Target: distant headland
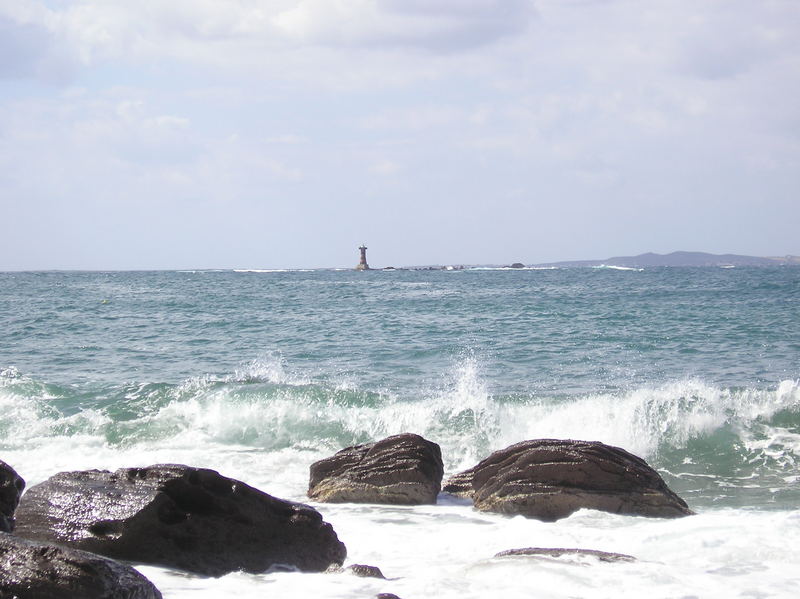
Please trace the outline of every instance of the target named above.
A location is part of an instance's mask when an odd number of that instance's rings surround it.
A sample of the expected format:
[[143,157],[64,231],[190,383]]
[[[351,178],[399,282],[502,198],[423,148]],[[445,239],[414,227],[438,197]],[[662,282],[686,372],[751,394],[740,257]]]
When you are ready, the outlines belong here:
[[635,256],[621,256],[600,260],[565,261],[532,265],[538,267],[557,267],[561,268],[570,267],[612,266],[634,268],[661,267],[716,267],[800,265],[800,256],[789,255],[780,257],[761,257],[731,254],[713,254],[701,252],[677,251],[667,254],[646,253]]

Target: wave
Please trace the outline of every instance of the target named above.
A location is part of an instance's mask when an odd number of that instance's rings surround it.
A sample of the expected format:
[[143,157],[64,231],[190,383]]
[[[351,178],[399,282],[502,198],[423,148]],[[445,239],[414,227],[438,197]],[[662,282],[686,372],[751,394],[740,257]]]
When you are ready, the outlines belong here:
[[622,447],[648,460],[690,490],[703,478],[742,486],[755,476],[777,489],[795,485],[800,476],[800,381],[784,380],[773,388],[721,388],[693,379],[611,393],[594,393],[571,398],[540,396],[492,396],[477,361],[468,357],[455,365],[435,387],[412,399],[391,392],[360,389],[350,380],[323,380],[288,368],[279,355],[267,355],[224,377],[201,376],[180,384],[152,383],[65,387],[39,382],[10,368],[0,373],[0,449],[18,451],[67,438],[122,451],[126,448],[164,444],[174,448],[192,448],[212,444],[265,452],[295,450],[324,455],[346,446],[412,430],[441,444],[447,470],[451,472],[471,466],[492,451],[524,439],[553,437],[596,440]]
[[635,271],[640,272],[644,271],[644,268],[634,267],[627,267],[623,266],[600,264],[602,265],[593,266],[590,268],[605,270]]
[[240,273],[280,273],[301,272],[305,273],[310,272],[315,272],[315,269],[233,269],[233,272]]
[[544,270],[560,270],[560,267],[552,266],[525,266],[521,267],[503,266],[480,266],[476,267],[469,267],[463,270],[482,271],[518,271],[533,270],[537,271]]

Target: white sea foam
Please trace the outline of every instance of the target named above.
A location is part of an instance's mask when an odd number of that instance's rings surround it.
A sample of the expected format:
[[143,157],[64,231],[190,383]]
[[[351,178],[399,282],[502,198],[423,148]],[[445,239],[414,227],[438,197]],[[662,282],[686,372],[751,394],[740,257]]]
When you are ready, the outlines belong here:
[[639,272],[644,271],[644,268],[633,267],[629,267],[614,265],[601,264],[601,265],[594,266],[591,268],[598,269],[609,270],[630,271],[634,271]]
[[[733,596],[794,597],[800,578],[791,548],[800,540],[800,519],[796,513],[745,512],[738,510],[722,510],[678,520],[637,518],[583,511],[556,523],[475,513],[467,506],[394,507],[390,506],[319,505],[325,516],[348,547],[348,563],[367,563],[379,566],[389,580],[364,579],[349,575],[276,573],[259,575],[234,574],[218,579],[189,578],[153,567],[140,568],[169,597],[198,599],[234,595],[246,599],[266,596],[351,598],[375,596],[379,592],[390,592],[402,597],[480,598],[491,597],[600,597],[618,597],[620,587],[632,596],[726,598]],[[570,558],[492,557],[499,551],[530,546],[596,549],[633,555],[637,562],[611,563],[590,559]]]
[[45,396],[20,396],[8,381],[25,381],[21,374],[5,375],[6,385],[0,387],[0,408],[4,414],[1,424],[9,449],[45,445],[49,438],[89,436],[110,447],[132,448],[144,444],[165,444],[180,450],[207,443],[224,448],[242,446],[264,451],[279,451],[292,448],[321,455],[349,444],[368,441],[403,432],[415,432],[440,443],[448,472],[468,468],[490,452],[525,439],[550,437],[595,440],[621,447],[650,460],[666,449],[682,449],[692,439],[704,438],[723,428],[732,432],[752,458],[790,465],[800,458],[800,434],[781,424],[771,424],[771,418],[780,411],[800,412],[800,386],[797,381],[782,381],[775,390],[724,389],[691,379],[654,387],[645,387],[622,393],[597,393],[566,400],[532,396],[525,401],[494,398],[481,376],[479,363],[473,357],[462,360],[438,387],[413,400],[388,394],[365,396],[352,381],[334,381],[328,386],[315,383],[310,375],[290,371],[279,354],[268,354],[226,377],[198,377],[172,389],[131,388],[126,396],[140,416],[117,421],[99,407],[64,415]]
[[297,272],[299,273],[312,272],[316,271],[313,269],[233,269],[233,272],[240,273],[280,273]]
[[[459,361],[437,386],[415,402],[385,394],[368,403],[353,401],[354,385],[326,389],[306,375],[294,375],[279,354],[268,354],[227,377],[201,377],[163,391],[137,418],[115,423],[100,408],[64,415],[45,398],[28,397],[22,402],[17,386],[27,389],[37,384],[18,372],[6,373],[0,392],[0,412],[7,431],[3,456],[33,485],[57,471],[174,462],[212,468],[277,496],[303,502],[310,463],[339,449],[345,441],[363,441],[409,430],[441,443],[449,472],[472,465],[489,451],[526,438],[565,437],[603,440],[647,457],[726,427],[739,433],[739,441],[757,455],[784,461],[789,472],[796,469],[798,434],[790,429],[769,424],[774,414],[800,411],[800,387],[797,381],[783,381],[772,390],[726,390],[692,379],[620,393],[598,393],[561,401],[533,396],[525,403],[493,397],[478,360],[470,356]],[[242,599],[270,596],[356,599],[387,591],[403,597],[481,598],[486,597],[615,597],[623,587],[629,595],[729,597],[734,587],[740,596],[793,597],[800,580],[791,548],[800,543],[800,514],[797,510],[709,509],[694,517],[677,520],[640,519],[583,510],[554,524],[476,512],[464,502],[442,501],[437,506],[316,505],[348,547],[348,562],[378,565],[390,580],[364,579],[349,575],[281,573],[254,575],[238,573],[215,579],[191,577],[149,566],[139,568],[171,599],[194,599],[236,595]],[[499,551],[527,546],[583,548],[630,554],[639,560],[631,563],[608,563],[586,558],[492,558]],[[140,386],[129,389],[130,401],[136,403],[156,391]],[[111,429],[125,437],[120,444],[108,440]]]

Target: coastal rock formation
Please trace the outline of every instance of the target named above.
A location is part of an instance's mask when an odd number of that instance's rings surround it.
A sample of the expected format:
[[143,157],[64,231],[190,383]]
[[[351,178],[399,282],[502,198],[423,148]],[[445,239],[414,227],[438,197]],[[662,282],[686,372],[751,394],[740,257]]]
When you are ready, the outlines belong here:
[[440,446],[415,434],[406,433],[386,438],[378,442],[345,448],[332,456],[311,465],[308,497],[321,502],[346,502],[392,504],[434,504],[441,487],[443,468]]
[[0,596],[19,599],[142,599],[161,599],[162,595],[147,578],[129,566],[87,552],[25,540],[14,535],[0,533]]
[[214,470],[167,464],[140,468],[120,469],[114,472],[96,470],[61,473],[30,489],[23,497],[17,512],[17,534],[25,538],[62,544],[114,558],[175,568],[202,575],[219,576],[237,570],[257,573],[279,565],[310,571],[323,571],[333,563],[341,564],[347,552],[334,531],[312,507],[272,497],[237,480],[224,477]]
[[498,553],[493,557],[497,558],[519,556],[548,557],[556,558],[565,557],[574,557],[587,556],[605,562],[633,562],[637,559],[629,555],[588,549],[570,548],[523,548],[507,550]]
[[0,532],[12,532],[14,529],[14,514],[19,502],[20,497],[25,487],[25,482],[16,472],[11,466],[0,460]]
[[525,441],[495,452],[474,467],[449,479],[442,490],[457,495],[472,498],[476,508],[483,511],[522,515],[546,521],[554,521],[565,517],[582,508],[594,509],[621,514],[657,517],[677,517],[693,514],[684,501],[668,488],[661,477],[641,459],[622,449],[597,442],[566,440],[543,439]]

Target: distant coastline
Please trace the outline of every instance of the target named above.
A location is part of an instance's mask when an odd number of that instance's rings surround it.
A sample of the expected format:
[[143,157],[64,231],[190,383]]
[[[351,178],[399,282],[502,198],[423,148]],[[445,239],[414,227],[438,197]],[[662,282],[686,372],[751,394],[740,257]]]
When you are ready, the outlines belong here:
[[496,269],[539,269],[564,268],[609,267],[637,269],[660,267],[716,267],[720,268],[743,267],[800,266],[800,256],[794,255],[763,257],[733,254],[714,254],[702,252],[677,251],[668,254],[646,253],[634,256],[619,256],[602,259],[564,261],[528,264],[517,262],[504,265],[500,265],[412,266],[400,268],[389,267],[381,270],[454,270],[487,268]]
[[761,257],[732,254],[713,254],[702,252],[677,251],[667,254],[646,253],[635,256],[621,256],[600,260],[567,261],[537,264],[531,266],[544,267],[549,266],[562,268],[571,267],[613,266],[635,268],[658,267],[701,267],[705,266],[718,267],[796,265],[800,265],[800,256],[790,255],[778,257]]

